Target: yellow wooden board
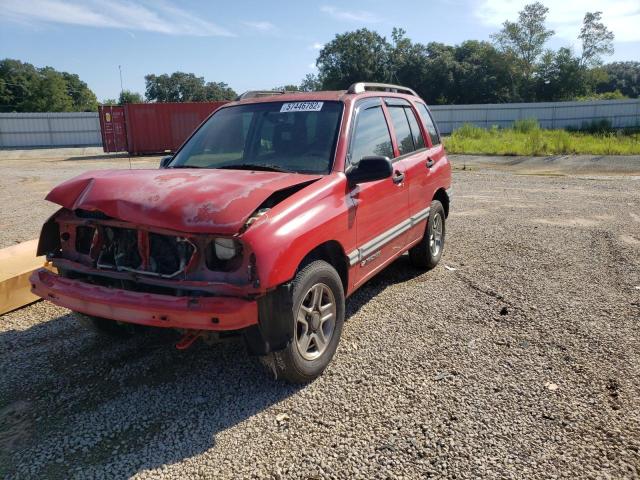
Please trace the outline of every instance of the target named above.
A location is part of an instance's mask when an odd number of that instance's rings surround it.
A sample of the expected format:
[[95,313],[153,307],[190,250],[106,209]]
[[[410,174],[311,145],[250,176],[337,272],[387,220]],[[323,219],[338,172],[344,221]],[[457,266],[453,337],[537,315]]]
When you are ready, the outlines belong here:
[[28,304],[40,299],[40,297],[33,295],[30,291],[29,275],[38,268],[44,266],[46,261],[44,256],[36,257],[36,253],[38,240],[32,240],[9,247],[0,250],[0,315]]

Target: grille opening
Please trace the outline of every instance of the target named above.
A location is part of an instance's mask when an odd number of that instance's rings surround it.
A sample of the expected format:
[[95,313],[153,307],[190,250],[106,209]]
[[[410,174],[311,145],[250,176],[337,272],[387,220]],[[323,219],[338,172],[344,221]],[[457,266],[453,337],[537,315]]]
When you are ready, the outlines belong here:
[[189,263],[195,251],[195,247],[187,238],[153,233],[126,228],[105,226],[100,229],[102,247],[98,256],[97,267],[105,269],[114,269],[118,271],[134,271],[139,273],[165,277],[172,277],[184,271]]
[[95,227],[81,226],[76,227],[75,248],[78,253],[85,254],[89,254],[91,247],[95,231]]
[[148,293],[180,297],[184,296],[193,297],[204,297],[215,296],[212,293],[200,290],[190,290],[151,285],[143,283],[126,280],[115,279],[99,275],[82,273],[70,270],[58,270],[63,277],[94,285],[142,293]]

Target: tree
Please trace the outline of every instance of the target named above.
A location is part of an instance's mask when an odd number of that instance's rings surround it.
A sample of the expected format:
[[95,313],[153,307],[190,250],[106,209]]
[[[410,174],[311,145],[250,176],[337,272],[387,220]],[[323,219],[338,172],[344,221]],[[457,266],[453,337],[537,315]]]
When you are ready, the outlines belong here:
[[540,101],[554,101],[571,100],[585,95],[589,92],[588,83],[585,77],[587,73],[580,63],[580,58],[574,56],[572,51],[568,48],[560,48],[556,53],[548,49],[543,55],[537,72],[536,99]]
[[102,105],[111,106],[119,105],[119,104],[118,100],[111,98],[107,98],[102,101]]
[[319,76],[323,89],[334,90],[345,89],[352,83],[363,80],[382,82],[389,80],[389,52],[390,46],[386,39],[375,32],[365,28],[355,31],[336,35],[334,39],[323,47],[316,62],[319,72]]
[[606,75],[596,83],[595,90],[598,93],[602,93],[619,91],[624,95],[631,98],[636,98],[640,97],[640,62],[636,61],[629,61],[625,62],[614,62],[603,66],[602,69]]
[[274,87],[273,90],[276,91],[295,92],[300,91],[300,90],[299,86],[291,84],[287,84],[282,86]]
[[146,86],[146,91],[145,96],[148,101],[163,102],[215,101],[226,100],[232,100],[237,96],[236,92],[225,83],[221,82],[211,82],[205,83],[204,77],[196,77],[194,73],[175,72],[169,76],[166,74],[158,75],[150,74],[145,76]]
[[300,91],[307,92],[318,91],[322,89],[322,84],[317,75],[309,73],[305,77],[301,82],[299,88]]
[[131,90],[123,90],[119,96],[118,104],[121,105],[132,103],[144,103],[144,99],[140,93],[129,91]]
[[584,17],[580,33],[578,37],[582,44],[581,65],[586,66],[593,67],[602,65],[602,55],[610,55],[614,53],[613,41],[615,35],[601,22],[602,12],[587,12]]
[[89,88],[87,84],[81,80],[77,74],[73,74],[66,72],[61,72],[67,86],[67,93],[71,98],[74,111],[95,111],[97,108],[97,99],[94,93]]
[[39,112],[48,111],[52,112],[67,111],[94,111],[97,107],[97,101],[95,95],[77,75],[66,72],[60,72],[50,67],[37,68],[30,64],[11,59],[0,60],[0,111],[31,112]]
[[[512,57],[521,72],[522,85],[519,89],[524,100],[532,100],[532,81],[535,71],[536,62],[543,52],[547,40],[553,35],[554,31],[546,28],[545,23],[548,8],[539,2],[526,5],[519,13],[518,22],[504,21],[502,30],[491,37],[501,51]],[[514,85],[514,92],[518,86]]]

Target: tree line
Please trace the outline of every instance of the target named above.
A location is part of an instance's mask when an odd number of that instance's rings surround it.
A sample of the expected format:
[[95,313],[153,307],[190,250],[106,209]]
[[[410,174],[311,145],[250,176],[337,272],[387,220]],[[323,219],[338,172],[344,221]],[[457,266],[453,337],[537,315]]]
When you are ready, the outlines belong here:
[[548,8],[538,2],[524,6],[516,21],[505,21],[500,31],[491,36],[492,42],[469,40],[457,45],[447,45],[436,42],[421,44],[408,39],[404,30],[397,28],[393,29],[390,41],[374,31],[363,29],[338,35],[321,50],[317,61],[318,75],[304,79],[306,83],[324,89],[341,89],[354,82],[365,80],[408,85],[430,104],[461,104],[554,101],[588,98],[637,98],[640,88],[640,62],[620,62],[604,65],[603,58],[613,53],[614,34],[602,23],[602,12],[586,12],[577,40],[581,43],[581,54],[577,55],[567,46],[555,51],[545,47],[554,32],[545,26]]
[[[603,24],[601,12],[586,12],[577,40],[582,44],[580,56],[566,46],[554,51],[545,46],[555,32],[546,26],[547,8],[538,1],[525,6],[515,21],[506,20],[500,30],[491,36],[491,41],[468,40],[454,46],[432,41],[426,44],[412,41],[401,28],[394,28],[390,40],[376,32],[365,28],[337,35],[321,49],[316,61],[318,74],[308,74],[299,85],[286,85],[275,88],[279,90],[341,90],[358,81],[395,83],[411,87],[430,104],[464,104],[551,101],[590,99],[638,98],[640,91],[640,61],[604,63],[604,59],[613,53],[614,34]],[[40,68],[16,60],[0,60],[0,111],[95,111],[98,103],[95,95],[77,75],[47,67]],[[118,99],[106,99],[101,103],[110,104],[233,100],[238,94],[225,83],[209,81],[192,73],[176,72],[170,74],[146,74],[144,95],[127,90],[122,91]]]

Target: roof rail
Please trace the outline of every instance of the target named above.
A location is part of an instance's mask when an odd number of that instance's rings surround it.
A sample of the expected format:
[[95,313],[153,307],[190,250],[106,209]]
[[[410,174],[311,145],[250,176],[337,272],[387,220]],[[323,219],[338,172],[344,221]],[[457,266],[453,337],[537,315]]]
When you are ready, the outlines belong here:
[[299,93],[294,91],[278,90],[256,90],[254,91],[247,91],[243,93],[236,98],[236,101],[252,98],[264,97],[269,96],[280,95],[290,93]]
[[391,84],[368,82],[357,82],[352,84],[349,88],[347,92],[350,94],[354,94],[363,93],[368,90],[380,90],[389,92],[409,94],[418,97],[417,93],[412,89],[407,87]]

